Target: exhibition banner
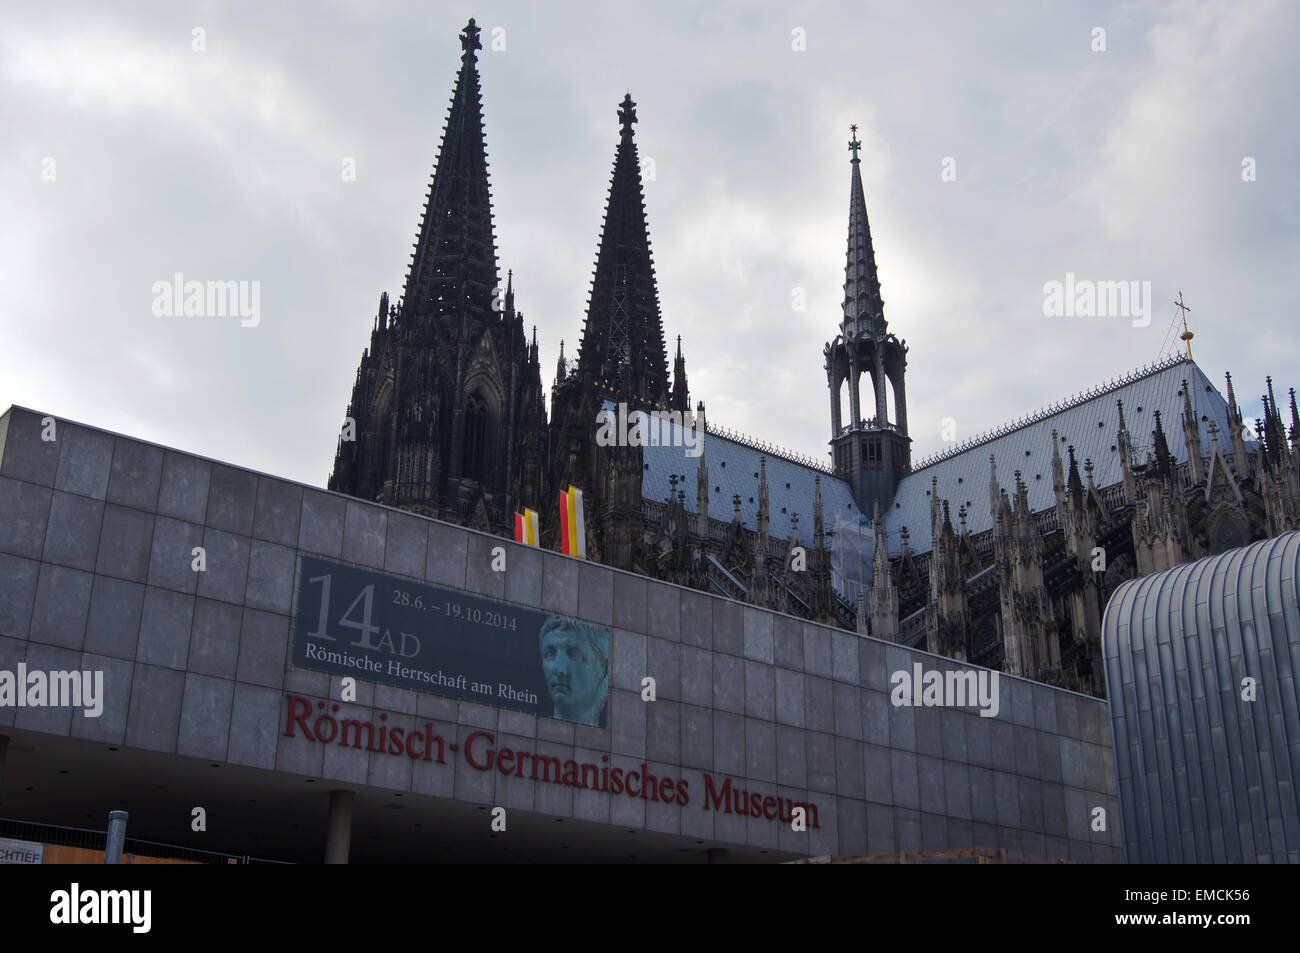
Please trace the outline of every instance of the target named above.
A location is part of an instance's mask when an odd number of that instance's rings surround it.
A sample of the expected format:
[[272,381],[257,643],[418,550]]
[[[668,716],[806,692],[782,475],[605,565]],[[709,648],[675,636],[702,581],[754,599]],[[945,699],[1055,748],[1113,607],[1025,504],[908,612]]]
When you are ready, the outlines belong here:
[[607,726],[610,667],[610,633],[606,627],[304,555],[301,562],[291,663],[300,667],[488,705],[603,727]]

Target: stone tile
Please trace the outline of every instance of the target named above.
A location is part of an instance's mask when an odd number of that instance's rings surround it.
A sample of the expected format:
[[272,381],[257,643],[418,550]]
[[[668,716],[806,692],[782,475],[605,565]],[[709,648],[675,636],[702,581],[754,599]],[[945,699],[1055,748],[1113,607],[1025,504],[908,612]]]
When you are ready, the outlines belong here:
[[838,850],[846,854],[861,854],[867,852],[867,840],[865,804],[860,801],[842,797],[836,800],[836,815],[839,844]]
[[191,672],[225,678],[234,678],[237,670],[239,640],[242,624],[243,611],[239,606],[212,600],[198,598],[194,605],[187,667]]
[[715,600],[701,593],[683,590],[680,594],[680,607],[679,630],[682,643],[705,649],[713,649],[713,609]]
[[803,671],[803,631],[801,622],[785,616],[778,616],[773,619],[773,635],[774,661],[776,665],[797,671]]
[[1079,698],[1067,692],[1052,692],[1056,697],[1057,719],[1057,734],[1078,738],[1081,734],[1079,723]]
[[578,588],[578,617],[601,625],[611,625],[613,617],[613,575],[601,566],[583,561],[579,561]]
[[674,586],[652,581],[648,582],[647,601],[647,634],[676,642],[680,640],[680,613],[681,609],[680,590]]
[[383,570],[386,538],[387,512],[374,506],[348,500],[346,504],[342,556],[344,561],[379,570]]
[[296,555],[294,550],[259,540],[252,540],[250,548],[246,588],[243,601],[247,606],[287,614],[291,611]]
[[680,657],[681,647],[679,643],[658,638],[646,638],[646,674],[656,679],[656,695],[659,700],[681,701],[681,672]]
[[[447,760],[456,756],[445,747],[455,736],[456,727],[444,722],[418,719],[416,730],[424,736],[423,755],[412,763],[412,777],[411,788],[414,793],[447,798],[452,797],[454,788],[454,766]],[[437,741],[438,737],[444,740],[440,749]]]
[[860,683],[859,656],[859,648],[860,636],[834,631],[831,633],[832,673],[834,679],[850,683],[856,686]]
[[90,572],[94,569],[103,514],[103,503],[86,497],[55,491],[52,497],[42,557],[44,561]]
[[0,554],[0,636],[16,639],[27,639],[29,631],[41,566],[36,560]]
[[257,480],[256,500],[252,535],[261,540],[292,548],[297,546],[300,534],[300,524],[303,496],[303,487],[269,477],[259,476]]
[[807,766],[803,731],[792,727],[777,725],[775,729],[777,781],[781,784],[805,789],[807,785]]
[[964,717],[962,721],[966,736],[966,745],[967,757],[972,764],[988,767],[994,767],[990,723],[991,719],[976,717]]
[[154,515],[137,510],[108,503],[104,511],[96,567],[96,573],[142,583],[146,581],[150,564],[151,543],[154,533]]
[[824,793],[833,794],[836,789],[836,779],[835,742],[832,735],[807,730],[805,734],[805,748],[809,790]]
[[766,663],[770,666],[774,661],[773,613],[750,607],[745,607],[743,615],[744,633],[744,658]]
[[[386,546],[383,565],[384,571],[423,580],[425,575],[425,561],[427,553],[428,519],[396,513],[387,513]],[[513,565],[507,568],[513,572],[517,567]]]
[[943,787],[947,814],[951,817],[967,820],[972,818],[970,768],[965,764],[952,761],[942,761]]
[[805,680],[805,724],[809,729],[825,732],[833,732],[835,727],[834,702],[831,682],[825,678],[809,676]]
[[680,708],[676,702],[660,700],[652,703],[645,703],[645,747],[647,757],[654,761],[676,764],[680,761],[681,744]]
[[748,717],[771,722],[775,717],[774,678],[774,670],[771,664],[754,661],[745,661],[743,665],[744,671],[744,700],[745,712]]
[[864,778],[865,782],[864,795],[867,800],[885,804],[893,804],[893,797],[891,779],[892,767],[890,750],[882,746],[867,743],[863,748]]
[[341,558],[343,540],[346,500],[340,497],[311,489],[304,489],[298,537],[298,548],[308,553],[334,560]]
[[[324,752],[328,745],[315,740],[315,735],[301,731],[297,719],[291,719],[290,714],[302,714],[301,704],[277,692],[277,717],[269,723],[275,727],[272,737],[276,771],[315,777],[322,777]],[[254,713],[265,704],[267,689],[236,683],[236,691],[229,751],[229,757],[232,762],[244,763],[244,759],[256,757],[256,745],[260,729],[265,730],[266,722],[254,723]],[[313,703],[306,715],[306,724],[310,727],[324,708],[324,700],[307,700]],[[245,720],[249,723],[247,731],[237,731],[233,726],[233,722]],[[245,713],[240,710],[243,704],[249,704],[250,711]]]
[[772,782],[776,782],[776,754],[775,727],[771,722],[759,721],[748,717],[745,722],[745,776],[751,780]]
[[200,573],[196,592],[199,596],[238,604],[242,602],[246,590],[250,539],[233,535],[209,527],[205,530],[203,545],[205,552],[206,570]]
[[943,814],[947,813],[943,768],[943,762],[938,758],[918,754],[916,759],[919,797],[919,806],[922,811]]
[[863,739],[874,744],[889,745],[890,720],[893,710],[888,695],[876,691],[864,690],[860,697],[862,709],[863,727]]
[[1016,779],[1021,826],[1028,831],[1043,832],[1043,785],[1036,780],[1022,777]]
[[994,772],[986,768],[971,766],[969,770],[970,782],[970,806],[972,820],[993,825],[998,822],[994,781]]
[[961,712],[950,709],[942,709],[939,713],[940,729],[942,745],[942,756],[946,759],[965,763],[968,759],[967,751],[965,722],[970,716]]
[[540,605],[542,593],[543,554],[540,549],[523,545],[507,545],[508,560],[505,578],[505,599],[513,603],[530,606]]
[[1072,738],[1060,737],[1058,741],[1061,778],[1064,784],[1082,788],[1085,780],[1083,758],[1082,742]]
[[[745,698],[744,664],[741,659],[725,655],[713,654],[712,690],[713,707],[721,711],[743,714],[745,710]],[[688,694],[686,700],[694,700]]]
[[[25,639],[21,641],[0,636],[0,669],[16,671],[17,662],[25,660],[30,644]],[[13,726],[17,708],[5,706],[0,708],[0,727],[9,727]],[[6,418],[0,414],[0,427]]]
[[805,709],[806,703],[804,687],[805,676],[800,672],[778,667],[774,669],[775,717],[778,722],[800,728],[805,725]]
[[[502,732],[506,732],[524,738],[532,739],[537,737],[537,716],[524,713],[503,710],[499,717],[499,727]],[[421,696],[416,692],[415,697],[418,711]]]
[[1040,730],[1051,732],[1057,732],[1057,720],[1056,715],[1055,692],[1049,690],[1033,691],[1034,719],[1032,724]]
[[199,574],[194,569],[194,548],[203,545],[203,526],[165,517],[158,517],[154,524],[147,579],[149,585],[194,594],[197,589]]
[[990,740],[991,762],[993,768],[1001,770],[1014,771],[1016,766],[1016,729],[1014,725],[1000,719],[987,719],[990,733]]
[[179,755],[224,762],[226,756],[235,682],[190,673],[185,677],[177,751]]
[[915,715],[916,741],[916,749],[918,753],[940,758],[943,753],[941,726],[941,715],[942,709],[929,707],[912,708]]
[[894,707],[891,700],[889,711],[889,746],[900,750],[917,751],[916,722],[916,709],[909,706]]
[[713,656],[711,652],[683,643],[681,650],[681,699],[686,702],[711,708],[713,704],[714,683],[713,674]]
[[131,697],[131,684],[134,666],[130,661],[83,652],[78,669],[103,674],[101,709],[98,717],[91,717],[80,713],[71,719],[71,736],[77,738],[113,745],[122,745],[125,740],[128,704]]
[[842,797],[849,797],[861,800],[865,797],[863,746],[856,741],[837,736],[835,741],[836,775],[836,791]]
[[744,654],[744,606],[731,600],[713,599],[712,624],[712,643],[714,651],[740,657]]
[[996,823],[1001,827],[1019,828],[1021,824],[1017,778],[1012,773],[995,771],[993,775]]
[[1039,772],[1043,780],[1055,784],[1060,784],[1063,778],[1062,773],[1061,748],[1060,739],[1057,735],[1025,729],[1030,732],[1034,737],[1038,753],[1037,759]]
[[61,446],[58,439],[63,425],[53,418],[49,418],[54,425],[52,440],[42,440],[42,434],[49,435],[49,430],[42,422],[45,417],[13,407],[7,415],[0,416],[0,477],[6,477],[46,487],[53,487]]
[[646,637],[638,632],[627,631],[621,628],[614,628],[611,634],[612,641],[611,652],[613,663],[613,687],[641,693],[642,688],[642,680],[647,674],[647,656]]
[[[371,722],[386,728],[387,733],[384,746],[370,758],[367,781],[368,786],[400,792],[410,791],[412,782],[412,761],[399,747],[397,756],[392,753],[392,745],[395,739],[399,746],[404,746],[414,729],[416,721],[413,715],[404,713],[382,712]],[[379,742],[376,738],[375,745],[379,748]],[[402,803],[395,800],[390,803]]]
[[185,674],[179,670],[138,663],[134,666],[126,734],[126,745],[170,754],[175,752],[178,734]]
[[211,528],[246,537],[252,536],[256,505],[258,476],[249,472],[220,464],[213,464],[211,472],[208,504],[205,523]]
[[1012,723],[1033,728],[1035,722],[1035,714],[1033,694],[1034,690],[1033,685],[1013,680],[1007,690],[1003,694],[1003,701],[1010,701],[1009,711],[1000,711],[1000,715],[1009,716]]
[[285,616],[252,609],[244,609],[238,652],[237,680],[272,688],[279,688],[283,679],[283,661],[285,657],[288,635],[288,620]]
[[680,707],[681,737],[681,763],[686,766],[704,769],[713,769],[713,713],[709,708],[682,703]]
[[47,534],[52,491],[48,488],[0,477],[0,552],[30,559],[40,559]]
[[831,683],[833,702],[835,733],[840,736],[858,741],[862,739],[861,689],[855,684],[848,684],[836,681]]
[[61,422],[57,429],[57,440],[61,447],[54,485],[54,489],[102,501],[106,496],[113,453],[114,438],[108,434]]
[[138,662],[180,670],[186,669],[194,607],[194,597],[147,586],[145,593],[138,642],[135,655]]
[[890,674],[886,666],[886,656],[883,645],[873,639],[858,638],[860,683],[871,690],[887,694],[891,691]]
[[163,450],[155,446],[119,437],[115,441],[106,499],[108,503],[122,505],[149,512],[156,511],[162,471]]
[[829,678],[832,674],[832,661],[829,631],[821,627],[804,624],[804,657],[805,671],[809,674]]
[[647,630],[647,585],[646,578],[616,571],[613,575],[613,625],[620,628],[643,632]]
[[1044,831],[1047,835],[1064,837],[1066,833],[1066,821],[1065,812],[1064,789],[1054,784],[1046,784],[1041,787],[1043,801],[1042,805],[1043,827]]
[[[612,751],[617,754],[642,758],[647,756],[647,708],[661,703],[642,703],[639,693],[615,691],[611,700],[613,715],[611,722]],[[575,729],[575,738],[585,730],[580,726]],[[596,743],[599,737],[590,739]]]
[[896,806],[911,809],[919,809],[920,803],[918,760],[916,755],[907,751],[892,750],[890,753],[893,802]]
[[389,713],[400,713],[416,715],[418,707],[418,695],[414,690],[379,684],[374,684],[373,689],[373,706]]
[[745,754],[745,721],[742,716],[719,711],[714,713],[713,723],[714,735],[713,743],[714,753],[714,764],[717,772],[738,776],[743,776],[746,769]]
[[137,647],[145,592],[144,585],[106,577],[94,577],[86,628],[84,647],[87,652],[123,659],[134,659]]
[[880,804],[869,803],[865,805],[866,818],[867,848],[865,852],[872,853],[894,853],[896,849],[894,808]]
[[543,552],[542,579],[542,605],[543,610],[571,617],[578,613],[578,562],[566,556]]
[[158,497],[157,514],[196,524],[205,523],[212,464],[208,461],[172,451],[164,451],[162,474]]
[[468,536],[467,547],[466,590],[493,599],[503,599],[505,590],[505,582],[509,568],[508,557],[505,563],[505,572],[499,569],[503,564],[498,557],[499,553],[506,554],[507,542],[495,537],[475,533]]
[[87,573],[42,563],[31,619],[29,638],[34,641],[82,651],[84,643],[86,623],[94,577]]

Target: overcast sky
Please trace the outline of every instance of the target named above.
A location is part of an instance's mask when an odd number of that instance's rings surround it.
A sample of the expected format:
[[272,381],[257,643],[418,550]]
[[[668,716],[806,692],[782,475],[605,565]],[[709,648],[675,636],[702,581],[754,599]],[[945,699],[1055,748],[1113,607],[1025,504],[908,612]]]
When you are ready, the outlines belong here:
[[[13,403],[322,486],[381,290],[398,297],[461,53],[457,35],[471,15],[484,30],[480,65],[499,263],[514,270],[517,305],[538,332],[548,390],[562,338],[571,354],[579,336],[618,133],[617,103],[629,90],[638,105],[637,143],[655,168],[646,198],[669,352],[682,335],[692,399],[706,401],[711,421],[825,459],[830,424],[822,349],[840,321],[849,196],[848,124],[859,123],[868,209],[890,328],[910,345],[907,385],[914,458],[943,448],[941,420],[952,416],[959,441],[1156,359],[1182,290],[1191,311],[1194,357],[1215,382],[1231,369],[1247,416],[1257,415],[1266,373],[1282,391],[1300,382],[1296,329],[1300,175],[1300,6],[1281,2],[1067,3],[444,3],[347,0],[331,3],[1,3],[0,29],[0,410]],[[259,282],[260,324],[242,328],[240,318],[155,316],[153,284],[185,279]],[[1044,316],[1044,284],[1066,278],[1152,283],[1149,327],[1125,317]]]

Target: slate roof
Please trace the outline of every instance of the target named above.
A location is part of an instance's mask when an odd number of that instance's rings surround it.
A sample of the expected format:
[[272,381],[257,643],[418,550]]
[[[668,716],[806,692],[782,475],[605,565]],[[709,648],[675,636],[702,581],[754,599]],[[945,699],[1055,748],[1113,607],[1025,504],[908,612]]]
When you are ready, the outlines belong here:
[[1143,463],[1153,446],[1154,412],[1159,410],[1170,453],[1180,463],[1188,457],[1182,426],[1182,379],[1188,379],[1194,412],[1200,425],[1203,453],[1210,452],[1209,421],[1218,423],[1220,447],[1230,454],[1226,401],[1196,364],[1184,358],[1172,364],[1157,365],[1155,370],[989,440],[975,442],[958,453],[912,471],[901,482],[892,505],[885,516],[891,553],[901,552],[901,528],[909,528],[911,552],[918,555],[932,549],[930,518],[931,479],[937,475],[939,499],[948,499],[954,526],[960,504],[968,504],[967,524],[972,536],[994,525],[989,499],[990,453],[996,457],[999,483],[1012,494],[1017,469],[1026,485],[1031,510],[1036,512],[1054,506],[1051,466],[1053,429],[1057,430],[1062,462],[1068,468],[1067,446],[1073,445],[1081,470],[1086,459],[1093,460],[1095,485],[1100,489],[1122,482],[1117,443],[1119,420],[1117,401],[1123,400],[1125,419],[1133,444],[1135,464]]
[[[757,525],[760,461],[766,459],[769,499],[769,529],[773,538],[788,540],[791,528],[791,514],[799,514],[799,538],[805,545],[812,541],[816,477],[821,477],[823,511],[826,528],[832,529],[837,515],[856,521],[860,516],[847,483],[815,468],[783,458],[714,433],[707,433],[703,445],[709,480],[709,516],[729,523],[734,513],[733,495],[741,496],[741,518],[746,528],[755,529]],[[688,512],[696,513],[697,477],[700,458],[687,456],[682,446],[643,447],[644,469],[642,491],[644,499],[665,503],[671,490],[670,476],[675,473],[684,480],[677,487],[685,491],[684,505]],[[833,540],[828,539],[828,547],[833,547]]]
[[[939,497],[948,499],[955,525],[958,507],[969,500],[967,522],[972,535],[994,526],[989,500],[990,454],[996,457],[1000,484],[1011,493],[1017,468],[1022,472],[1032,511],[1054,506],[1051,469],[1052,429],[1057,430],[1063,464],[1068,467],[1067,447],[1073,444],[1082,471],[1084,459],[1093,460],[1095,484],[1101,489],[1123,481],[1117,451],[1118,401],[1122,399],[1137,463],[1143,463],[1151,446],[1155,411],[1159,409],[1171,455],[1180,463],[1188,458],[1182,427],[1182,379],[1188,379],[1194,411],[1199,419],[1203,452],[1210,450],[1209,421],[1217,422],[1221,449],[1230,453],[1226,400],[1198,366],[1185,358],[1155,365],[1153,369],[1033,421],[986,439],[977,438],[954,453],[911,472],[901,480],[893,505],[884,515],[891,554],[901,553],[901,528],[908,526],[910,551],[918,555],[931,551],[930,494],[933,477],[937,476]],[[811,467],[783,458],[710,432],[704,442],[710,489],[710,517],[729,521],[733,513],[732,495],[741,495],[741,518],[747,528],[756,528],[760,458],[767,458],[771,533],[774,538],[789,538],[791,513],[799,513],[801,542],[811,542],[815,478],[820,475],[826,528],[833,530],[837,517],[854,523],[864,516],[857,508],[847,482]],[[682,446],[644,447],[643,498],[664,503],[670,493],[670,474],[679,474],[687,512],[696,512],[696,485],[699,457],[687,457]]]

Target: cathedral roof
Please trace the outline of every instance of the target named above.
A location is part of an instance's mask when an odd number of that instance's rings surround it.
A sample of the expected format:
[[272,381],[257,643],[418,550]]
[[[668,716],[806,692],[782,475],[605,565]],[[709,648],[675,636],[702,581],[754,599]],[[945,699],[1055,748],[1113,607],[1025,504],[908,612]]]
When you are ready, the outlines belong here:
[[973,535],[994,527],[989,499],[990,455],[996,459],[998,478],[1003,487],[1012,488],[1017,469],[1027,487],[1030,510],[1037,512],[1055,505],[1051,467],[1054,430],[1063,461],[1072,445],[1077,459],[1093,461],[1095,485],[1100,489],[1123,482],[1117,442],[1119,415],[1117,401],[1123,400],[1125,420],[1132,439],[1134,465],[1142,464],[1154,447],[1152,439],[1156,411],[1161,414],[1169,450],[1176,462],[1186,462],[1188,454],[1182,426],[1182,380],[1187,379],[1195,415],[1200,426],[1203,453],[1210,447],[1209,424],[1214,421],[1224,443],[1229,427],[1226,401],[1197,365],[1184,357],[1160,362],[1110,386],[1099,388],[1074,400],[965,443],[930,462],[920,461],[902,480],[885,518],[891,552],[901,552],[900,529],[908,527],[911,552],[918,554],[931,550],[930,493],[936,476],[938,497],[949,500],[954,510],[963,504],[967,506],[969,531]]
[[[765,459],[769,494],[769,530],[773,539],[789,539],[793,514],[799,514],[799,538],[805,546],[812,543],[816,480],[820,477],[825,527],[833,527],[837,516],[856,521],[860,516],[847,483],[814,466],[796,461],[778,451],[741,442],[741,438],[724,436],[711,429],[703,441],[705,463],[708,469],[709,517],[728,522],[734,517],[734,496],[741,496],[741,520],[750,531],[757,528],[760,462]],[[678,475],[677,489],[685,491],[684,505],[688,512],[696,513],[699,457],[687,456],[682,446],[644,446],[643,499],[664,503],[672,490],[671,475]],[[828,539],[827,546],[833,548],[833,540]]]

